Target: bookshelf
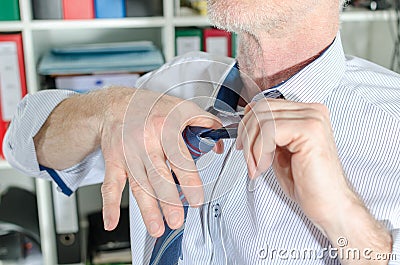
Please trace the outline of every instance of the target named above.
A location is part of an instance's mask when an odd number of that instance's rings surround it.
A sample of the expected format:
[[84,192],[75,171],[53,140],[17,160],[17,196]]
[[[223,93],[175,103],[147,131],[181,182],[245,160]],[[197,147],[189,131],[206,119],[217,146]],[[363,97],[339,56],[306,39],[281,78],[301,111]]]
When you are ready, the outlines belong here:
[[[21,32],[23,37],[24,53],[27,86],[29,93],[34,93],[40,90],[36,68],[41,55],[50,48],[62,45],[117,41],[127,41],[149,39],[161,48],[167,61],[171,60],[175,53],[175,28],[191,26],[204,27],[210,25],[207,17],[189,14],[179,16],[175,15],[174,1],[168,0],[163,0],[163,16],[155,17],[135,17],[116,19],[70,20],[34,20],[32,16],[31,0],[19,0],[21,16],[21,21],[0,21],[0,32]],[[51,190],[48,182],[37,178],[34,186],[38,200],[38,206],[44,265],[56,265],[56,257],[54,225],[52,214]],[[365,10],[353,11],[342,12],[341,17],[343,27],[350,23],[372,23],[376,22],[383,23],[390,22],[395,19],[395,13],[391,11],[369,11]],[[6,161],[0,161],[0,174],[11,174],[15,172]]]
[[0,170],[7,170],[12,169],[8,162],[3,160],[0,160]]

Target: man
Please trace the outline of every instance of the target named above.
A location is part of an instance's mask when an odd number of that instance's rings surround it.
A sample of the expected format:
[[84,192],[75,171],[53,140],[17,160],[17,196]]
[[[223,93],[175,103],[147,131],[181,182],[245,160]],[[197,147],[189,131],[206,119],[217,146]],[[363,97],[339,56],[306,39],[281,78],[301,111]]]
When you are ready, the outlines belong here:
[[[59,179],[54,179],[65,193],[73,192],[78,186],[103,180],[92,166],[105,164],[105,174],[102,188],[105,229],[113,230],[118,222],[121,193],[128,178],[131,190],[131,231],[133,264],[148,264],[154,243],[150,236],[159,237],[164,233],[163,215],[172,229],[182,227],[184,212],[172,178],[169,166],[175,172],[190,206],[186,219],[180,264],[385,264],[397,262],[388,258],[390,253],[399,254],[400,244],[400,143],[399,139],[400,125],[400,79],[398,75],[361,59],[344,56],[339,35],[339,2],[330,0],[311,1],[243,0],[209,0],[210,19],[218,26],[239,33],[241,43],[238,61],[243,76],[247,75],[264,91],[277,89],[287,100],[253,100],[246,108],[236,139],[218,143],[215,149],[220,155],[209,153],[197,162],[200,177],[181,137],[182,131],[187,125],[218,128],[220,121],[191,102],[149,91],[120,88],[106,89],[86,95],[74,95],[63,91],[44,92],[28,96],[21,104],[4,142],[4,148],[9,162],[29,175],[50,178],[45,170],[40,170],[39,165],[57,170]],[[204,62],[203,54],[193,58],[179,58],[158,72],[176,67],[178,75],[168,76],[177,79],[198,74],[197,80],[205,77],[203,65],[189,69],[184,63],[188,61]],[[142,87],[157,89],[154,85],[164,86],[156,72],[143,78],[138,84]],[[221,179],[230,183],[229,191],[213,194]],[[202,192],[202,182],[211,184],[211,188]],[[249,100],[260,95],[249,93]],[[211,76],[214,66],[209,64]],[[350,255],[359,249],[359,255]],[[226,59],[225,64],[235,64]]]

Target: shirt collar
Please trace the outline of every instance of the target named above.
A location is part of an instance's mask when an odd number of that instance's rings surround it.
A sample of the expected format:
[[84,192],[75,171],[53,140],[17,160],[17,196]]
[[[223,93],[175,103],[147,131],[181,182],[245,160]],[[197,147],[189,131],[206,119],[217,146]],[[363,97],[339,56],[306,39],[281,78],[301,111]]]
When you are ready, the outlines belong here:
[[[310,103],[323,103],[324,101],[329,95],[339,84],[345,72],[346,66],[345,57],[340,37],[340,33],[338,33],[334,41],[321,56],[309,64],[297,73],[285,81],[269,90],[275,89],[280,91],[287,100]],[[265,91],[258,93],[254,98],[259,98],[261,94],[265,93]]]
[[[262,95],[270,90],[278,90],[286,100],[310,103],[322,103],[339,84],[345,72],[346,64],[344,53],[339,32],[330,46],[316,59],[294,75],[280,84],[266,90],[262,91],[253,97],[253,102],[265,96]],[[237,104],[238,96],[243,86],[237,65],[234,63],[223,79],[214,102],[209,110],[214,114],[220,112],[232,112]]]

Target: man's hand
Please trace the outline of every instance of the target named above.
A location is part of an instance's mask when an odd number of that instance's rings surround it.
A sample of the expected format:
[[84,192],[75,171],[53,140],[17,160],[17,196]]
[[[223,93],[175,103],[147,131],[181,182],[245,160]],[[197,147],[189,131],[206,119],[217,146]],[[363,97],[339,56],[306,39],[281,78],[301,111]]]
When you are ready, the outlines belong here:
[[203,196],[202,183],[197,172],[195,165],[183,140],[181,133],[186,126],[199,126],[211,128],[218,128],[220,124],[215,117],[199,108],[196,104],[173,97],[145,90],[136,90],[135,93],[129,93],[121,98],[114,96],[106,112],[102,126],[101,141],[101,146],[105,160],[106,174],[102,188],[103,202],[103,211],[106,229],[114,229],[119,219],[119,209],[121,194],[127,179],[141,211],[145,223],[150,234],[156,237],[162,235],[164,228],[162,216],[164,215],[169,226],[174,229],[179,228],[183,223],[183,208],[170,169],[166,163],[167,159],[170,166],[176,174],[186,198],[191,206],[197,206],[203,203]]
[[[329,113],[326,107],[320,104],[312,104],[298,103],[281,100],[264,100],[246,106],[244,119],[239,128],[237,145],[238,149],[243,149],[246,159],[250,178],[256,178],[272,164],[277,179],[284,192],[293,200],[297,202],[307,216],[331,241],[336,247],[338,238],[345,237],[350,241],[348,247],[364,248],[368,247],[376,252],[389,253],[391,248],[391,239],[388,233],[370,214],[358,197],[349,186],[342,170],[338,156],[329,117]],[[357,262],[354,260],[343,260],[343,264]]]

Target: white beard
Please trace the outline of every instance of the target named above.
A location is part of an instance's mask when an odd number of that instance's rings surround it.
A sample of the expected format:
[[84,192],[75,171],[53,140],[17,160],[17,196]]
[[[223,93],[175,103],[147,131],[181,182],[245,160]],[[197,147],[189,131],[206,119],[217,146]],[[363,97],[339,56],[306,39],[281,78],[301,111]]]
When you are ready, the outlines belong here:
[[265,33],[280,32],[285,31],[286,28],[292,24],[298,22],[304,15],[312,10],[316,0],[307,1],[295,0],[286,1],[272,0],[208,0],[208,12],[211,22],[216,26],[227,31],[238,32],[247,32],[251,34],[261,31]]

